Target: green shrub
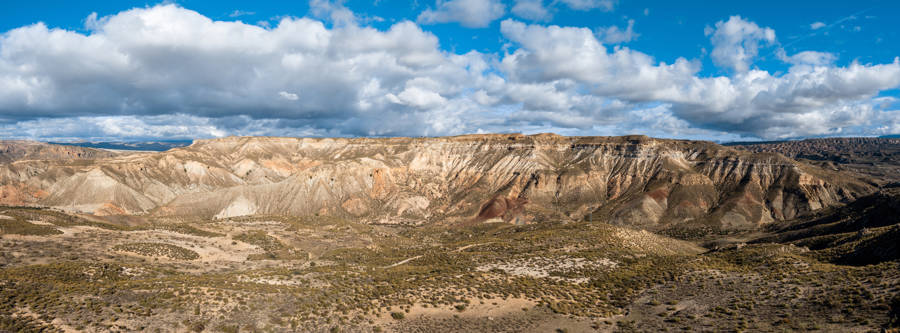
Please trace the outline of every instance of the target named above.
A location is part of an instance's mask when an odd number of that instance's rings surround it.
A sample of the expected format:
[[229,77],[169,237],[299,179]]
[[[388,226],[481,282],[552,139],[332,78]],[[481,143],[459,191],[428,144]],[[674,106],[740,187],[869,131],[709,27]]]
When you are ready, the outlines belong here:
[[12,219],[0,219],[0,234],[36,235],[40,236],[61,234],[63,232],[51,226],[31,223],[19,218],[14,218]]
[[181,247],[164,243],[157,243],[142,242],[138,243],[133,243],[121,244],[113,247],[113,250],[135,253],[140,255],[156,257],[161,256],[179,260],[194,260],[199,259],[199,254],[191,250],[185,249]]

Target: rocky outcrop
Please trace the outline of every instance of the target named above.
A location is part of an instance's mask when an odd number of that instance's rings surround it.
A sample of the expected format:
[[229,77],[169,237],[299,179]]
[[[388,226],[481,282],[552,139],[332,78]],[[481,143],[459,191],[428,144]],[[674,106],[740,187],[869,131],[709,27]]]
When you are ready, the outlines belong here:
[[496,220],[519,225],[526,223],[522,216],[525,206],[528,202],[527,199],[521,198],[512,199],[504,196],[498,196],[493,198],[483,205],[474,221],[475,223]]
[[750,229],[844,202],[873,191],[873,187],[852,177],[804,164],[777,154],[745,152],[707,142],[654,139],[642,136],[612,137],[572,137],[509,135],[477,135],[437,138],[336,139],[239,137],[197,141],[191,146],[158,153],[143,153],[86,161],[78,165],[56,161],[21,161],[0,165],[0,184],[45,190],[49,195],[28,199],[34,204],[98,213],[123,211],[132,214],[187,215],[227,217],[246,214],[339,215],[370,223],[462,223],[495,219],[523,223],[553,219],[576,220],[587,218],[653,229],[685,224],[704,224],[726,229]]

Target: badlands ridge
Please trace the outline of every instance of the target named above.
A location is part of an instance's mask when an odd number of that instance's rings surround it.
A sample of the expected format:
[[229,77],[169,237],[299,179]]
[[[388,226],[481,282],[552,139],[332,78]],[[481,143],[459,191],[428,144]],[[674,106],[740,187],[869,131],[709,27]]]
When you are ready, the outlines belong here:
[[875,191],[877,187],[852,175],[793,160],[777,153],[744,151],[708,142],[658,139],[641,136],[609,137],[565,137],[552,134],[498,134],[432,138],[322,138],[233,137],[195,141],[192,145],[163,152],[128,153],[18,141],[0,141],[0,172],[0,204],[41,206],[104,215],[196,216],[221,218],[248,215],[330,215],[376,224],[466,224],[495,221],[524,224],[552,219],[572,221],[602,219],[610,223],[654,230],[677,229],[750,230],[846,202]]

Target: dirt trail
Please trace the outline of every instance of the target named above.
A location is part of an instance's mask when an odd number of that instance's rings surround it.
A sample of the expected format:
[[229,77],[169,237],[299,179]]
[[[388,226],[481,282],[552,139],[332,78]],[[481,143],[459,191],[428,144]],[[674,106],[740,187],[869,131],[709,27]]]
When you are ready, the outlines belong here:
[[[417,255],[387,266],[381,268],[386,269],[394,267],[405,264],[413,260],[418,259],[422,257],[422,255]],[[485,243],[470,244],[468,245],[462,246],[450,252],[460,252],[467,249],[477,246],[489,244],[492,242],[487,242]]]

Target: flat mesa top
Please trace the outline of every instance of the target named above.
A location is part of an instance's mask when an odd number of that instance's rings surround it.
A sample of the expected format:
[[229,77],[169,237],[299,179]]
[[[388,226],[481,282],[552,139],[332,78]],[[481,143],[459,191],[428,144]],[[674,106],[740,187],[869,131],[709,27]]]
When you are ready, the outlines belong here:
[[663,142],[709,142],[707,141],[698,141],[654,138],[644,135],[606,136],[563,136],[552,133],[544,133],[528,135],[517,133],[507,134],[470,134],[454,136],[434,137],[382,137],[378,138],[366,137],[345,138],[341,137],[326,138],[322,137],[281,137],[259,136],[232,136],[219,138],[195,140],[193,144],[203,144],[221,142],[259,141],[264,142],[336,142],[359,143],[389,143],[438,142],[551,142],[578,143],[645,143],[658,141]]

